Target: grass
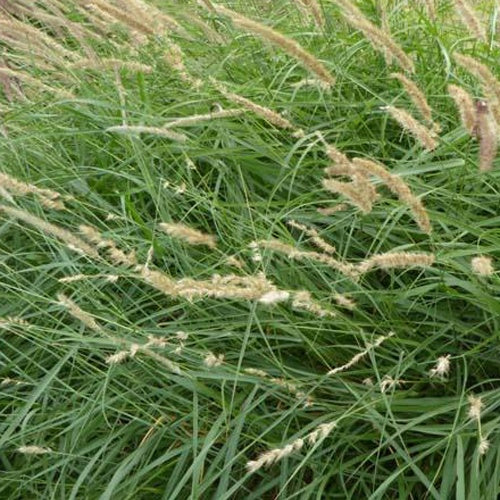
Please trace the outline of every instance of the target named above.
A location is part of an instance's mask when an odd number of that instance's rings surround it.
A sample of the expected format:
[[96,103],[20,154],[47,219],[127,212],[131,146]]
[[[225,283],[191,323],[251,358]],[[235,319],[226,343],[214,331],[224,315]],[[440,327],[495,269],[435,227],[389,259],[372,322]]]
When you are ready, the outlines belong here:
[[[62,3],[66,18],[98,35],[84,42],[100,56],[151,65],[152,73],[41,66],[41,59],[5,40],[6,62],[50,87],[69,90],[76,96],[70,100],[10,79],[25,97],[2,101],[1,172],[69,197],[64,211],[48,210],[35,195],[6,197],[0,204],[16,207],[77,234],[80,224],[93,226],[125,252],[136,251],[137,261],[176,279],[210,280],[214,274],[248,276],[261,272],[282,291],[307,290],[321,308],[337,313],[334,318],[292,308],[291,300],[267,306],[255,300],[171,297],[143,282],[134,267],[113,263],[102,248],[100,260],[79,255],[45,232],[0,212],[0,380],[0,495],[4,498],[198,499],[327,498],[495,498],[500,494],[499,373],[500,291],[500,166],[497,159],[490,172],[478,172],[478,142],[467,134],[446,88],[451,82],[483,98],[480,83],[452,60],[454,52],[472,55],[500,78],[496,3],[474,3],[487,33],[487,42],[477,41],[460,22],[450,2],[440,2],[434,22],[422,7],[402,0],[387,2],[391,35],[416,64],[414,79],[426,96],[441,127],[436,150],[426,151],[380,108],[393,105],[419,115],[382,55],[345,22],[335,1],[321,2],[327,25],[323,31],[304,16],[296,1],[222,3],[291,37],[322,61],[337,81],[331,89],[291,85],[310,76],[306,68],[277,47],[233,26],[227,17],[208,12],[192,2],[157,4],[179,21],[185,30],[144,38],[122,23],[110,24],[105,35],[70,1]],[[406,206],[374,179],[381,196],[368,215],[322,188],[323,169],[330,164],[317,133],[346,154],[377,160],[402,178],[426,206],[434,231],[423,234]],[[357,282],[312,259],[297,261],[266,249],[255,262],[249,243],[274,238],[308,252],[315,249],[301,231],[287,226],[290,218],[314,228],[338,250],[335,257],[356,263],[374,254],[397,251],[435,253],[433,267],[370,271]],[[235,107],[208,81],[212,76],[231,91],[278,112],[305,131],[301,139],[250,112],[175,129],[189,138],[183,143],[149,134],[131,135],[106,132],[107,128],[124,124],[157,127],[177,118]],[[251,475],[245,464],[270,449],[280,448],[334,420],[338,426],[326,437]],[[29,14],[15,14],[83,57],[81,41],[46,20],[58,2],[44,0]],[[142,351],[121,364],[107,364],[106,359],[132,343],[145,344],[151,334],[168,342],[151,350],[179,365],[180,376]],[[183,223],[218,238],[216,249],[191,245],[160,231],[162,223]],[[99,323],[106,333],[90,330],[57,302],[63,292]],[[182,48],[188,75],[203,82],[196,89],[163,57],[172,41]],[[332,377],[325,375],[391,331],[395,333],[358,363]],[[487,278],[471,272],[471,259],[481,254],[492,258],[497,271]],[[443,378],[429,376],[439,357],[450,355],[450,372]],[[367,17],[379,26],[378,3],[364,0],[357,3]],[[483,398],[480,422],[468,417],[469,395]],[[353,311],[337,305],[334,296],[341,292],[357,303]],[[329,216],[321,215],[316,209],[343,202],[348,207]],[[50,448],[49,453],[31,455],[17,451],[22,445]],[[209,353],[225,356],[222,364],[210,367],[204,362]],[[80,274],[89,278],[65,284],[59,279]],[[491,446],[483,455],[478,448],[482,436]],[[249,367],[267,372],[265,378],[245,372]],[[229,255],[239,258],[241,270],[227,263]],[[388,376],[397,382],[383,391]]]

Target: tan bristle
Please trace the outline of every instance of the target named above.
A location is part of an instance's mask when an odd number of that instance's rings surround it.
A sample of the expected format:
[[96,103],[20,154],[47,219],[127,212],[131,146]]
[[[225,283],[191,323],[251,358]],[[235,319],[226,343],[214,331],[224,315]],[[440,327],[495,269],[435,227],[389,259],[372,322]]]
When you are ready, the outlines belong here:
[[479,142],[479,167],[481,172],[489,171],[491,170],[498,151],[498,125],[494,118],[488,103],[482,101],[477,104],[477,113],[476,132]]
[[356,278],[357,275],[352,264],[346,263],[336,259],[330,255],[318,252],[304,251],[297,249],[294,247],[278,240],[273,239],[271,240],[262,240],[254,242],[257,248],[279,252],[294,260],[310,260],[322,263],[334,269],[351,278]]
[[[24,99],[25,97],[19,87],[17,81],[13,77],[0,73],[0,84],[2,88],[5,97],[9,103],[14,101],[18,97]],[[0,68],[3,67],[9,68],[8,64],[6,60],[2,58],[0,61]]]
[[104,0],[92,0],[89,4],[95,6],[102,11],[106,13],[117,21],[127,26],[131,29],[139,33],[146,35],[154,35],[155,31],[153,27],[147,25],[140,21],[135,17],[129,14],[124,10],[116,7]]
[[258,456],[257,459],[247,462],[246,466],[249,473],[253,473],[264,467],[268,467],[301,450],[306,444],[313,445],[322,441],[330,435],[333,430],[337,427],[337,421],[332,421],[327,423],[321,424],[315,429],[303,438],[298,438],[291,443],[281,448],[272,449]]
[[319,304],[314,301],[310,293],[310,292],[304,290],[302,291],[295,292],[293,296],[292,307],[299,310],[303,310],[321,318],[328,317],[335,317],[336,313],[331,310],[322,308]]
[[123,352],[118,353],[114,358],[107,357],[107,362],[114,365],[118,362],[123,361],[129,356],[134,357],[137,352],[141,352],[162,364],[174,373],[181,374],[181,370],[177,364],[152,350],[151,347],[157,345],[157,341],[151,338],[148,343],[140,345],[129,341],[125,339],[118,337],[111,333],[97,322],[94,316],[84,310],[72,300],[62,293],[58,295],[59,304],[66,308],[69,314],[83,323],[86,327],[107,338],[116,345],[121,345],[126,347],[128,352],[126,357]]
[[303,6],[304,10],[312,17],[315,23],[318,28],[323,29],[325,25],[325,20],[323,14],[322,9],[318,1],[319,0],[295,0],[299,6]]
[[51,87],[45,84],[39,80],[35,78],[24,72],[20,71],[13,70],[9,68],[4,67],[0,67],[0,74],[15,78],[42,91],[48,92],[57,96],[64,99],[73,99],[75,96],[70,92],[62,89]]
[[71,60],[77,59],[81,56],[76,52],[71,51],[65,48],[61,45],[52,37],[48,35],[41,30],[36,28],[28,23],[24,23],[13,18],[5,19],[0,19],[0,27],[4,33],[11,33],[19,39],[23,40],[42,48],[49,49],[59,56],[61,58]]
[[[388,15],[388,0],[380,0],[378,4],[378,10],[380,17],[380,25],[381,31],[389,37],[391,36],[391,32],[390,27]],[[384,58],[387,65],[392,65],[393,57],[390,51],[385,48],[384,47],[383,52]]]
[[435,5],[436,0],[423,0],[423,2],[425,6],[426,12],[429,18],[433,21],[436,19],[436,3]]
[[192,245],[205,245],[212,249],[216,247],[216,241],[215,237],[180,223],[160,223],[159,228],[170,236],[180,239]]
[[332,179],[323,179],[322,184],[325,189],[335,194],[340,194],[349,199],[351,203],[359,208],[364,213],[369,213],[372,209],[372,201],[365,191],[359,189],[359,185],[353,182],[343,182]]
[[460,87],[452,84],[448,85],[448,92],[453,99],[458,109],[463,127],[471,134],[473,134],[476,124],[476,112],[473,98],[467,91]]
[[86,326],[90,329],[96,332],[100,333],[104,332],[102,326],[97,322],[93,316],[79,307],[74,301],[70,299],[64,294],[60,293],[57,297],[59,301],[59,304],[65,307],[71,315],[80,321]]
[[404,269],[414,267],[419,267],[426,268],[432,266],[435,261],[435,256],[432,254],[404,252],[388,252],[385,253],[374,255],[360,262],[356,267],[356,271],[363,274],[375,269],[382,269],[386,270],[393,269]]
[[212,113],[194,115],[185,117],[170,121],[164,124],[163,128],[171,128],[188,126],[195,125],[202,122],[210,121],[222,118],[234,117],[239,116],[247,112],[247,109],[228,109],[226,110],[222,110],[211,112]]
[[187,141],[187,136],[183,134],[173,131],[167,128],[159,127],[142,126],[122,125],[115,126],[109,127],[104,131],[111,132],[134,135],[135,134],[148,134],[162,137],[167,138],[174,141],[183,143]]
[[480,21],[477,14],[469,3],[465,0],[453,0],[454,6],[456,11],[459,15],[463,23],[468,29],[471,34],[478,39],[482,41],[486,42],[487,39],[485,30]]
[[[355,200],[362,201],[362,205],[359,207],[367,207],[362,210],[366,213],[371,211],[373,204],[379,197],[375,187],[370,182],[368,176],[364,171],[359,169],[349,160],[344,155],[339,152],[342,162],[333,165],[325,169],[325,174],[330,176],[334,175],[341,176],[346,176],[350,177],[352,181],[351,185],[353,189],[347,188],[349,189],[345,192],[350,194],[351,199]],[[329,156],[332,157],[330,151]],[[353,196],[357,196],[357,198],[353,198]]]
[[24,446],[21,446],[16,449],[17,452],[28,455],[39,455],[44,454],[53,453],[53,449],[46,447],[42,447],[34,445],[28,445]]
[[0,211],[12,217],[20,220],[48,235],[56,238],[62,241],[69,249],[88,256],[94,259],[98,259],[99,255],[96,249],[88,244],[82,239],[74,235],[74,233],[57,225],[49,223],[26,211],[11,207],[0,205]]
[[[55,6],[50,6],[49,10],[56,15],[49,14],[40,8],[33,9],[31,5],[30,7],[22,7],[21,11],[29,17],[34,17],[45,25],[49,27],[57,33],[62,40],[66,35],[65,31],[77,41],[88,57],[96,57],[95,51],[92,48],[87,42],[87,38],[98,40],[100,40],[99,36],[79,23],[70,21],[66,17],[62,11]],[[61,28],[64,28],[64,32]]]
[[433,150],[438,146],[435,138],[435,133],[420,123],[409,113],[403,109],[392,106],[383,107],[402,127],[402,128],[414,136],[423,147],[429,151]]
[[83,59],[67,66],[70,68],[92,70],[109,70],[122,69],[135,72],[150,73],[153,71],[153,67],[133,61],[127,61],[111,58],[101,58],[96,60],[90,59]]
[[291,122],[279,114],[244,97],[229,91],[219,82],[211,78],[211,82],[224,97],[233,103],[238,104],[251,111],[277,127],[283,129],[294,130],[296,134],[300,135],[304,132],[294,126]]
[[432,124],[432,109],[428,103],[425,95],[414,82],[401,73],[392,73],[390,77],[398,79],[405,89],[408,95],[417,108],[424,119],[430,124]]
[[500,82],[494,75],[489,68],[472,57],[456,53],[454,56],[455,61],[467,71],[472,74],[482,82],[483,91],[487,98],[492,111],[495,117],[496,121],[500,123]]
[[294,395],[299,399],[306,399],[305,404],[306,407],[311,406],[313,401],[311,397],[307,397],[304,391],[298,388],[296,384],[287,380],[283,378],[278,377],[274,377],[270,375],[266,372],[260,369],[252,368],[247,368],[242,371],[248,374],[258,377],[268,382],[286,390],[290,393]]
[[414,216],[417,223],[423,232],[430,233],[432,229],[429,217],[425,208],[420,200],[413,194],[408,186],[398,175],[390,173],[383,165],[368,159],[354,158],[353,163],[358,168],[364,171],[381,179],[392,192],[398,196],[401,201],[409,206]]
[[291,227],[298,229],[304,232],[319,249],[329,254],[334,254],[336,251],[335,247],[326,242],[319,234],[315,229],[299,223],[293,220],[290,220],[286,223]]
[[327,372],[328,377],[349,369],[350,368],[359,362],[369,354],[371,350],[372,350],[379,346],[388,339],[394,336],[394,332],[391,332],[387,335],[378,337],[376,341],[372,344],[368,343],[365,349],[352,357],[350,361],[343,365],[333,369]]
[[211,0],[197,0],[197,3],[206,8],[210,11],[212,12],[216,12],[216,8],[215,7]]
[[336,294],[335,293],[334,298],[337,304],[341,307],[343,307],[349,310],[354,310],[356,306],[356,302],[349,297],[345,295],[341,294]]
[[164,58],[168,65],[172,67],[178,74],[181,79],[185,82],[192,86],[196,89],[201,87],[203,83],[202,81],[192,76],[187,69],[185,65],[183,52],[179,45],[178,45],[168,38],[168,46]]
[[348,205],[344,203],[342,203],[329,207],[321,207],[317,209],[318,213],[325,216],[329,216],[334,214],[340,211],[345,211],[348,207]]
[[214,274],[210,280],[198,280],[190,278],[184,278],[177,281],[161,271],[148,269],[144,267],[140,269],[140,276],[144,281],[163,293],[168,296],[185,298],[190,301],[199,298],[231,299],[248,300],[257,300],[266,299],[270,293],[276,294],[280,300],[286,300],[287,296],[280,291],[268,280],[261,274],[253,276],[239,276],[231,274],[222,276]]
[[41,189],[31,184],[20,181],[9,175],[4,173],[0,173],[0,187],[4,189],[11,194],[17,196],[25,196],[31,194],[33,194],[38,197],[42,205],[48,208],[59,210],[63,210],[66,208],[62,200],[62,195],[58,192],[47,189]]
[[355,28],[361,31],[370,42],[375,49],[381,51],[384,55],[388,54],[392,58],[397,61],[402,68],[410,73],[414,73],[414,63],[409,57],[393,39],[390,35],[386,33],[368,20],[357,7],[356,7],[348,0],[336,0],[336,3],[341,6],[346,21]]
[[120,3],[124,9],[129,9],[132,16],[141,19],[142,23],[152,27],[157,34],[160,35],[169,30],[175,31],[182,36],[188,36],[188,34],[184,28],[173,17],[168,15],[150,3],[147,3],[141,0],[120,0]]
[[86,240],[93,244],[97,249],[105,249],[109,259],[116,265],[123,265],[127,267],[137,266],[137,260],[135,256],[135,252],[126,253],[117,247],[115,242],[112,240],[104,238],[96,228],[86,225],[79,225],[79,231]]
[[471,268],[474,273],[479,276],[489,277],[493,275],[495,271],[493,264],[493,258],[486,256],[477,256],[471,259]]
[[260,37],[283,49],[287,53],[305,66],[310,71],[326,84],[331,85],[335,84],[335,79],[321,62],[313,55],[305,50],[294,40],[265,25],[251,19],[220,5],[215,5],[216,12],[230,17],[235,25]]

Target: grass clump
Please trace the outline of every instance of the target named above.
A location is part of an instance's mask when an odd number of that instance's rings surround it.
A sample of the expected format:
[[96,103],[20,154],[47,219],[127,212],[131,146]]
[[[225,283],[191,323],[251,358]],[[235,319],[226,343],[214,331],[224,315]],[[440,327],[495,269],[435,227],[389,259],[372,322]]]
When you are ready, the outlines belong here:
[[378,10],[368,1],[183,2],[101,0],[92,2],[40,0],[33,5],[4,1],[0,15],[2,30],[0,155],[1,307],[0,421],[1,495],[6,498],[285,498],[495,498],[500,494],[498,344],[500,324],[499,225],[500,167],[497,155],[500,76],[496,2],[438,2],[384,2]]

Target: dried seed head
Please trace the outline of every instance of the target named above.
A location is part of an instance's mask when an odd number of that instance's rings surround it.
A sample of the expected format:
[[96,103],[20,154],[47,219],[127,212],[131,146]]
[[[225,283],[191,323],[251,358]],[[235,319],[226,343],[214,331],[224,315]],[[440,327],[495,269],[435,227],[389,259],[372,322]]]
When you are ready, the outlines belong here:
[[151,66],[133,61],[128,61],[112,58],[105,58],[97,59],[93,58],[91,59],[81,59],[69,65],[69,68],[90,70],[96,70],[100,71],[105,70],[126,70],[134,72],[140,72],[148,74],[154,70]]
[[29,445],[25,446],[22,446],[18,447],[16,451],[23,454],[32,455],[37,455],[51,453],[54,451],[51,448],[47,447],[42,447],[34,445]]
[[495,271],[493,265],[493,261],[491,257],[483,256],[477,256],[472,259],[471,262],[472,271],[476,274],[480,276],[489,276],[493,275]]
[[239,116],[247,112],[247,109],[222,109],[211,113],[194,115],[181,118],[171,121],[167,122],[164,126],[164,128],[171,128],[189,126],[198,124],[203,122],[212,121],[218,119]]
[[86,326],[90,329],[100,333],[104,332],[102,328],[97,322],[93,316],[87,312],[83,310],[74,302],[66,296],[60,292],[57,297],[59,301],[59,304],[66,308],[71,315],[76,318],[80,321]]
[[334,298],[338,305],[347,309],[351,310],[355,309],[356,305],[356,302],[349,297],[345,295],[341,294],[335,294]]
[[170,139],[174,141],[183,143],[187,141],[187,136],[183,134],[173,131],[167,128],[156,127],[142,126],[119,125],[117,126],[108,127],[105,131],[108,132],[113,132],[125,134],[147,134],[159,136],[164,137]]
[[389,390],[390,390],[400,386],[405,382],[399,379],[395,379],[389,375],[385,375],[381,381],[380,384],[380,389],[383,394]]
[[290,296],[289,292],[281,290],[274,290],[276,291],[271,291],[264,294],[258,301],[263,304],[271,305],[288,300]]
[[435,367],[428,372],[431,377],[438,377],[443,378],[449,374],[450,368],[450,357],[449,353],[448,355],[442,356],[438,358]]
[[488,103],[496,121],[500,123],[500,83],[491,71],[486,65],[481,63],[472,57],[457,53],[455,53],[453,57],[458,64],[481,81],[484,94],[488,99]]
[[325,253],[306,251],[302,251],[292,246],[275,239],[270,240],[261,240],[257,242],[252,242],[255,244],[254,248],[261,249],[266,249],[282,253],[291,259],[298,260],[310,260],[322,263],[332,268],[353,279],[357,279],[358,276],[353,265],[334,258],[330,255]]
[[117,265],[123,265],[127,267],[137,266],[137,260],[134,251],[127,253],[118,248],[113,240],[104,238],[98,230],[94,227],[86,225],[80,225],[79,228],[80,233],[91,243],[99,249],[105,249],[110,260]]
[[68,248],[78,253],[85,255],[94,259],[98,259],[99,257],[97,250],[93,247],[89,245],[82,239],[76,236],[72,232],[54,224],[49,223],[26,211],[11,207],[0,205],[0,210],[10,216],[20,220],[38,229],[42,232],[48,235],[56,238],[63,242]]
[[336,251],[335,247],[326,242],[318,233],[315,229],[299,223],[293,220],[287,221],[288,225],[292,227],[300,230],[304,232],[319,249],[329,254],[334,254]]
[[478,448],[478,451],[480,455],[485,455],[487,452],[490,446],[490,444],[489,440],[484,437],[481,437],[480,440]]
[[20,81],[41,91],[56,95],[57,96],[62,99],[74,99],[74,94],[66,90],[52,87],[47,85],[25,72],[14,70],[4,67],[0,67],[0,74],[17,79]]
[[160,223],[159,228],[172,237],[180,239],[192,245],[204,245],[210,248],[216,248],[216,241],[214,236],[202,232],[180,223]]
[[476,123],[476,112],[473,99],[471,95],[467,91],[460,87],[452,84],[448,85],[448,92],[455,102],[458,109],[463,127],[471,134],[473,134]]
[[321,207],[317,209],[318,213],[322,214],[320,215],[328,216],[332,215],[337,212],[346,210],[348,207],[348,205],[344,203],[342,203],[329,207]]
[[362,32],[376,50],[381,51],[386,58],[394,59],[402,68],[410,73],[414,73],[414,63],[410,58],[392,38],[390,35],[370,22],[354,4],[349,0],[336,0],[336,3],[341,6],[346,21],[354,27]]
[[119,364],[123,362],[130,357],[130,352],[125,350],[126,351],[120,351],[113,355],[108,356],[106,359],[106,363],[109,364]]
[[272,465],[296,452],[300,451],[306,443],[313,445],[329,436],[336,427],[337,423],[333,421],[327,423],[321,424],[314,430],[303,438],[299,438],[287,445],[281,448],[276,448],[268,451],[260,455],[256,460],[250,461],[247,464],[247,470],[252,474],[263,467]]
[[217,367],[223,364],[224,360],[224,354],[222,354],[216,355],[211,352],[210,352],[205,356],[204,361],[204,363],[208,368]]
[[479,167],[482,172],[491,170],[498,151],[498,126],[489,105],[483,101],[477,103],[476,109],[477,111],[476,115],[477,119],[475,132],[479,140]]
[[351,161],[355,167],[382,180],[391,191],[399,197],[400,201],[409,206],[413,214],[415,219],[421,230],[428,234],[432,231],[429,217],[422,202],[412,193],[409,187],[397,174],[393,174],[387,170],[385,166],[374,161],[360,158],[355,158]]
[[414,267],[422,267],[424,268],[432,266],[435,260],[435,256],[432,254],[405,252],[388,252],[386,253],[374,255],[360,262],[356,267],[356,271],[361,274],[366,273],[374,269],[402,269]]
[[351,203],[356,206],[364,213],[369,213],[372,209],[372,200],[370,195],[366,190],[360,189],[359,183],[351,182],[343,182],[332,179],[323,179],[322,184],[325,189],[335,194],[341,194],[345,197],[348,198]]
[[356,364],[361,360],[368,355],[371,350],[381,345],[385,341],[391,337],[394,336],[394,332],[390,332],[387,336],[381,336],[372,344],[367,344],[367,347],[362,351],[352,357],[350,361],[343,365],[339,367],[333,369],[327,372],[328,377],[344,371],[350,368]]
[[417,108],[424,119],[430,124],[432,124],[432,109],[428,103],[425,95],[414,82],[401,73],[392,73],[390,76],[399,80],[405,89],[408,94],[410,98]]
[[282,34],[271,28],[220,5],[215,5],[216,12],[230,17],[235,25],[260,37],[283,49],[287,53],[301,63],[327,85],[333,85],[336,81],[323,64],[313,55],[304,49],[294,40]]
[[292,303],[292,307],[296,309],[308,311],[308,312],[321,318],[328,317],[336,317],[336,312],[329,310],[323,308],[312,299],[310,292],[304,290],[304,291],[295,292]]
[[487,41],[486,33],[484,27],[479,19],[477,14],[471,6],[466,0],[454,0],[454,4],[456,12],[458,13],[463,23],[468,29],[470,33],[478,39],[485,42]]
[[481,417],[481,411],[484,405],[481,398],[475,396],[471,394],[468,397],[469,408],[468,411],[468,416],[471,420],[475,420],[479,421]]
[[424,148],[431,152],[433,150],[438,146],[435,137],[435,132],[432,130],[419,123],[411,114],[404,110],[393,106],[387,106],[382,109],[387,110],[390,115],[402,126],[402,128],[412,134]]
[[292,123],[278,113],[266,107],[260,105],[251,100],[230,91],[221,83],[210,77],[210,81],[225,98],[234,103],[240,105],[264,119],[279,128],[294,131],[299,135],[304,133]]

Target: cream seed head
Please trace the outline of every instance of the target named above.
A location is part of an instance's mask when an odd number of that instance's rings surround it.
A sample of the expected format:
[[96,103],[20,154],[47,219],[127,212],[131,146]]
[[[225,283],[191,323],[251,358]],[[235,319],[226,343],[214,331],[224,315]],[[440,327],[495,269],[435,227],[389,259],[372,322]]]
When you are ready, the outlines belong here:
[[484,277],[492,276],[495,271],[493,264],[493,258],[486,256],[477,256],[471,259],[471,266],[472,270],[476,275]]
[[205,233],[181,223],[160,223],[159,228],[167,234],[175,238],[182,240],[191,245],[202,245],[207,246],[212,249],[216,247],[216,240],[214,236]]
[[263,304],[271,305],[288,300],[290,296],[289,292],[282,290],[275,290],[268,292],[261,296],[257,301]]
[[209,368],[217,367],[222,365],[224,361],[224,354],[220,354],[216,355],[212,352],[208,352],[206,356],[204,358],[204,364]]
[[467,0],[454,0],[453,2],[456,10],[464,25],[468,28],[469,32],[479,40],[486,42],[487,38],[485,30],[477,14]]
[[26,446],[21,446],[16,449],[17,452],[28,455],[38,455],[52,453],[53,451],[51,448],[47,447],[42,447],[34,445],[24,445]]
[[466,90],[456,85],[450,84],[447,89],[449,94],[453,99],[460,115],[462,126],[471,134],[473,134],[476,124],[476,111],[473,98]]
[[484,405],[481,398],[475,396],[472,394],[468,396],[469,409],[468,410],[468,416],[471,420],[475,420],[479,421],[481,417],[481,411]]
[[432,129],[429,129],[420,123],[409,113],[406,110],[392,106],[386,106],[381,109],[387,110],[394,120],[400,124],[402,128],[414,136],[417,140],[426,150],[431,151],[437,147],[436,134]]
[[264,39],[273,44],[283,49],[286,53],[300,62],[311,72],[324,83],[331,86],[335,83],[335,79],[329,72],[322,62],[313,55],[304,49],[299,43],[292,39],[267,26],[220,5],[215,5],[215,8],[218,13],[228,16],[233,22],[237,26]]
[[450,359],[451,355],[447,354],[438,358],[435,367],[428,372],[431,377],[438,377],[442,378],[446,377],[449,373],[450,369]]
[[481,437],[480,440],[478,448],[478,451],[480,455],[485,455],[487,452],[490,446],[490,444],[489,440],[484,437]]

